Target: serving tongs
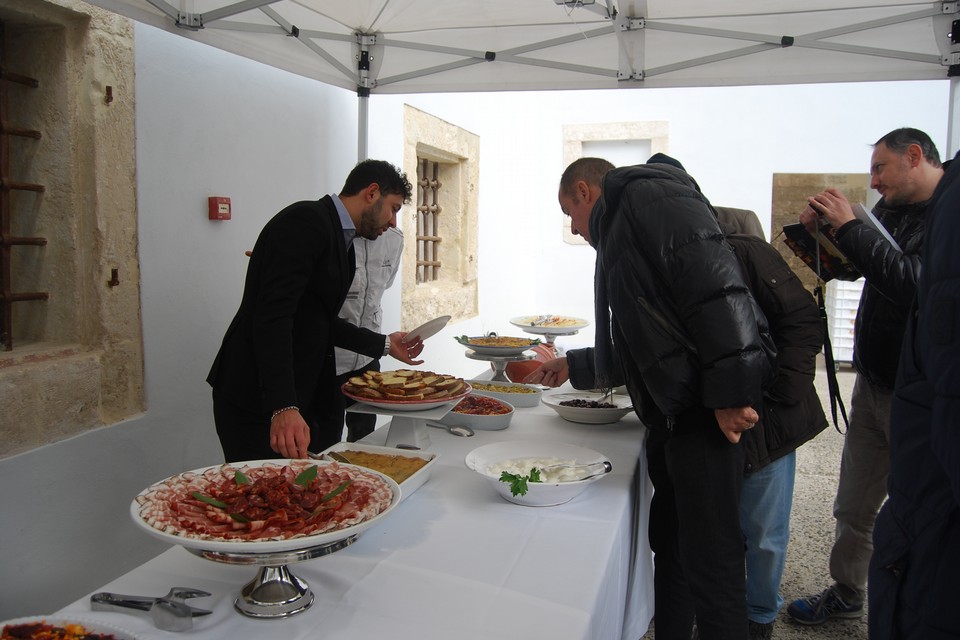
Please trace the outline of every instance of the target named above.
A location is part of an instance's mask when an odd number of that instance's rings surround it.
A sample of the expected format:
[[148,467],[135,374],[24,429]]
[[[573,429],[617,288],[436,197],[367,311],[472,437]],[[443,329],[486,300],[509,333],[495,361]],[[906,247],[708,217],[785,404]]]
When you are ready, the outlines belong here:
[[185,603],[185,599],[210,596],[208,592],[191,588],[173,587],[164,597],[148,597],[101,592],[91,595],[91,608],[96,611],[135,610],[149,613],[156,627],[168,631],[183,631],[193,628],[193,617],[209,615],[213,611],[194,607]]
[[561,463],[543,466],[539,468],[541,472],[549,470],[564,469],[573,469],[593,467],[600,465],[603,467],[590,475],[578,479],[584,480],[608,473],[612,472],[612,463],[606,460],[589,463]]

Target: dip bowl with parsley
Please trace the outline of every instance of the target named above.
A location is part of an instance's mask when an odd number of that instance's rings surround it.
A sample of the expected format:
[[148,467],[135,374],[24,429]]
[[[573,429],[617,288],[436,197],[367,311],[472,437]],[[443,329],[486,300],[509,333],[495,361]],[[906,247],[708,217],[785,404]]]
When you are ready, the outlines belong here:
[[580,464],[610,462],[605,455],[597,451],[565,443],[538,441],[504,441],[481,446],[470,452],[465,459],[465,465],[487,481],[504,500],[524,506],[554,506],[569,502],[587,490],[594,483],[604,478],[607,474],[593,475],[584,479],[579,478],[596,473],[599,468],[540,472],[539,468],[559,463]]

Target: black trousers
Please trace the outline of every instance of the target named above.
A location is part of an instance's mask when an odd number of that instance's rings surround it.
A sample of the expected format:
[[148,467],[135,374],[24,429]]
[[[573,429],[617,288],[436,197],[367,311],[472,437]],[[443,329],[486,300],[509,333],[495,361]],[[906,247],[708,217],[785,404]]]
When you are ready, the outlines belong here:
[[[270,414],[253,411],[222,398],[214,390],[213,397],[213,410],[217,433],[226,462],[231,462],[281,458],[280,454],[270,447]],[[300,408],[301,415],[309,427],[311,436],[309,451],[317,453],[340,441],[342,433],[343,406],[341,402],[338,406],[309,406]],[[324,427],[331,421],[330,415],[340,416],[340,427],[336,430]],[[325,417],[320,419],[317,412],[321,409],[325,412]],[[337,401],[329,404],[336,405]],[[339,392],[335,396],[342,396]]]
[[[347,442],[356,442],[374,431],[376,426],[377,416],[373,414],[357,413],[346,412],[344,420],[347,428]],[[338,388],[351,377],[359,376],[368,371],[380,371],[381,366],[379,360],[375,359],[370,362],[363,368],[337,376],[337,384]],[[345,408],[355,404],[354,400],[344,396]]]
[[743,471],[743,453],[740,446],[729,443],[719,428],[711,409],[694,409],[679,416],[672,430],[651,432],[646,447],[649,473],[655,491],[651,506],[649,534],[655,565],[655,631],[657,640],[690,640],[695,617],[701,640],[743,640],[748,637],[745,583],[744,542],[739,522],[739,500]]

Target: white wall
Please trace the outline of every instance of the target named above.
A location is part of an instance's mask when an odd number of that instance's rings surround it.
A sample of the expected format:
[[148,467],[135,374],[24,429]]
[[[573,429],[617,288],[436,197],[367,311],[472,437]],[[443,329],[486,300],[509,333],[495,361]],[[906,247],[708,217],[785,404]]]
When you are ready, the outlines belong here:
[[[268,218],[288,203],[337,191],[356,160],[356,99],[353,94],[290,75],[139,24],[136,33],[139,234],[148,410],[145,416],[0,461],[0,619],[56,610],[165,548],[132,525],[127,510],[132,496],[149,483],[178,471],[221,462],[205,375],[239,301],[247,250]],[[555,187],[561,170],[562,124],[639,120],[669,120],[671,147],[716,203],[752,208],[768,219],[771,172],[866,171],[871,142],[890,129],[908,124],[926,130],[941,146],[946,139],[947,82],[927,83],[531,94],[375,96],[370,100],[370,156],[398,163],[402,157],[402,106],[405,102],[481,135],[480,318],[450,328],[428,343],[426,367],[469,376],[481,366],[467,359],[449,336],[486,330],[512,331],[506,319],[519,314],[549,312],[592,318],[592,248],[562,244]],[[232,197],[234,220],[227,222],[206,221],[206,197],[213,195]],[[392,330],[400,320],[398,287],[385,300],[385,327]],[[587,344],[592,330],[560,344]]]
[[[756,210],[770,237],[772,173],[868,172],[872,143],[892,129],[908,125],[927,131],[943,154],[946,150],[949,85],[947,80],[920,82],[606,91],[375,96],[371,99],[371,156],[399,156],[401,140],[390,132],[402,126],[402,105],[406,103],[481,136],[479,271],[481,327],[518,335],[507,319],[529,313],[557,313],[593,319],[592,290],[594,251],[586,246],[573,246],[562,243],[561,214],[555,196],[562,169],[562,126],[572,124],[636,121],[669,121],[669,153],[681,161],[713,203]],[[449,338],[439,344],[429,344],[426,353],[447,358],[462,358],[462,349]],[[592,327],[573,337],[559,338],[556,343],[568,348],[592,343]],[[461,328],[451,328],[441,338],[462,333]]]

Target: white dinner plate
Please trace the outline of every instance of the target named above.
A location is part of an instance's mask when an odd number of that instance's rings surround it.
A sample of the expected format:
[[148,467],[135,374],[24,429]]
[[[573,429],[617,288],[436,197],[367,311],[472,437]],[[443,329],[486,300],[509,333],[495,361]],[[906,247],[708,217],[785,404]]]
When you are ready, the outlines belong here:
[[593,408],[564,406],[559,403],[577,399],[592,401],[599,401],[604,398],[604,394],[596,392],[577,391],[579,392],[545,394],[542,398],[542,402],[556,412],[560,417],[572,422],[587,424],[605,424],[617,422],[632,410],[632,402],[629,396],[616,395],[606,398],[606,402],[616,405],[616,408]]
[[402,341],[403,343],[413,342],[418,338],[424,340],[436,334],[444,328],[451,318],[451,315],[444,315],[433,319],[421,325],[407,333]]
[[[134,522],[148,533],[169,544],[180,545],[186,548],[231,553],[267,553],[293,551],[336,542],[360,533],[380,520],[399,504],[401,497],[401,488],[393,479],[381,473],[368,469],[345,464],[314,460],[299,460],[295,461],[280,459],[238,462],[212,466],[181,473],[147,487],[131,502],[130,511]],[[195,535],[185,535],[178,531],[160,530],[148,523],[141,514],[149,509],[150,503],[141,504],[145,497],[155,489],[176,478],[190,474],[200,475],[207,471],[228,468],[257,467],[269,465],[286,465],[293,462],[320,466],[334,464],[354,468],[379,477],[390,487],[392,494],[391,502],[383,511],[360,523],[327,532],[285,539],[256,541],[244,540],[226,540]]]
[[529,315],[512,318],[508,321],[515,326],[522,328],[525,332],[543,335],[571,335],[591,324],[585,319],[565,316],[543,314],[541,315]]
[[43,623],[61,627],[67,624],[78,624],[83,626],[86,631],[92,633],[113,635],[116,640],[139,640],[139,636],[124,628],[108,623],[97,620],[71,616],[67,617],[53,615],[51,616],[37,616],[23,617],[0,622],[0,630],[9,625],[34,624]]

